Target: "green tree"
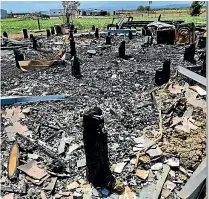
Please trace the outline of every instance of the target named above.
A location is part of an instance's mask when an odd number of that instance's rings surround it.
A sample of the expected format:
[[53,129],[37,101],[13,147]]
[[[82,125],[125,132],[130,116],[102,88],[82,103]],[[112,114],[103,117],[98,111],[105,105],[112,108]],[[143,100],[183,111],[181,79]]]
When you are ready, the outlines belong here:
[[140,5],[137,9],[139,11],[144,11],[144,9],[145,11],[144,6]]
[[205,2],[203,1],[193,1],[190,7],[190,15],[193,16],[199,16],[201,13],[201,8],[204,6]]
[[150,6],[146,6],[145,5],[144,10],[149,12],[150,10]]

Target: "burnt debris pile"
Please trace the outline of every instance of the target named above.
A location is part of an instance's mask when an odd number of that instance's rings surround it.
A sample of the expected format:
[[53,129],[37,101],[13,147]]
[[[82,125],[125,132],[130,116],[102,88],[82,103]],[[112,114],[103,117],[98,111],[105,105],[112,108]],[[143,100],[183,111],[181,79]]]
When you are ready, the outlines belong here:
[[206,161],[206,112],[207,108],[206,97],[206,53],[204,29],[195,27],[194,24],[176,24],[171,21],[162,21],[160,16],[158,22],[146,21],[134,21],[132,17],[128,22],[124,22],[123,18],[116,24],[109,24],[106,31],[92,25],[90,32],[81,32],[77,26],[71,24],[67,27],[63,24],[56,24],[43,32],[45,36],[23,29],[22,40],[13,39],[11,34],[2,33],[1,46],[1,84],[2,88],[1,107],[2,124],[1,143],[2,166],[1,179],[1,187],[2,195],[6,198],[138,198],[196,198],[195,194],[205,197]]

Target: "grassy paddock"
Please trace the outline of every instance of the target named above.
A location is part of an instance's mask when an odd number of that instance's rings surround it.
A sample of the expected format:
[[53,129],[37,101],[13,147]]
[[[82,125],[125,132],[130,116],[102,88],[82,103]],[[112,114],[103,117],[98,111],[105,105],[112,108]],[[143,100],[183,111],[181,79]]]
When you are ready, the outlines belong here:
[[[161,20],[183,20],[186,22],[206,22],[207,16],[206,18],[206,13],[202,14],[201,16],[193,17],[189,15],[187,10],[164,10],[166,11],[160,10],[162,11],[156,11],[156,13],[151,14],[143,13],[139,13],[135,12],[130,15],[134,17],[134,20],[157,20],[157,19],[160,13],[161,15]],[[11,19],[1,19],[1,34],[5,31],[9,34],[19,33],[25,28],[29,30],[37,30],[38,28],[38,24],[37,19],[21,19],[13,18]],[[77,18],[73,20],[76,27],[80,30],[88,30],[94,25],[99,28],[101,29],[107,27],[107,24],[111,24],[113,16],[106,16],[104,17],[87,17]],[[60,24],[64,22],[63,18],[62,17],[58,17],[56,18],[44,19],[40,19],[40,23],[41,29],[45,29],[49,28],[55,24]]]

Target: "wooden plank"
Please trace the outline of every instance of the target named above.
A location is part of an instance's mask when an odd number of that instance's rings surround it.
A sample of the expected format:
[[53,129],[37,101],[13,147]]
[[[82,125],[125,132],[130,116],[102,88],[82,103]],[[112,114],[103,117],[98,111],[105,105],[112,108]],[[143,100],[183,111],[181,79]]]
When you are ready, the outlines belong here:
[[185,76],[190,78],[201,84],[205,86],[207,85],[206,78],[189,70],[180,66],[178,66],[178,72],[184,75]]
[[164,164],[163,165],[163,171],[161,176],[157,181],[156,183],[153,183],[143,188],[141,192],[140,191],[140,195],[139,199],[155,199],[159,198],[161,191],[165,182],[167,178],[167,176],[170,170],[170,167],[168,165]]

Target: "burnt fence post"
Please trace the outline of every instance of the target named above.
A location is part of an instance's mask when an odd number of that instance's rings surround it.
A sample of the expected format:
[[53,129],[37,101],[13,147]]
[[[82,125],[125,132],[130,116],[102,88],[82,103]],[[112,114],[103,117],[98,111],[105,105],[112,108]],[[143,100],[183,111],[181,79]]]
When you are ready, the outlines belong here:
[[9,38],[8,37],[8,36],[7,32],[3,32],[3,37]]
[[51,34],[54,35],[55,34],[55,30],[54,27],[51,27]]
[[51,35],[50,30],[48,29],[46,30],[47,34],[47,38],[49,38]]
[[99,36],[99,30],[100,29],[96,28],[95,35],[95,36],[98,40]]
[[23,33],[24,39],[27,39],[28,37],[27,29],[23,29]]
[[119,47],[119,57],[124,59],[125,57],[125,41],[122,41]]
[[83,123],[84,127],[83,136],[84,146],[86,157],[86,172],[87,180],[91,183],[96,187],[101,186],[110,186],[114,182],[114,178],[111,173],[109,166],[108,150],[107,141],[107,134],[103,132],[104,120],[101,109],[97,107],[96,107],[92,109],[91,109],[84,114],[83,119]]

